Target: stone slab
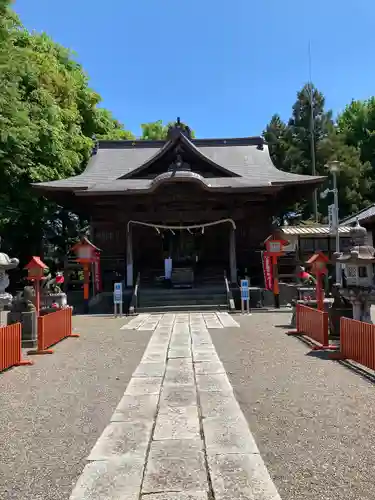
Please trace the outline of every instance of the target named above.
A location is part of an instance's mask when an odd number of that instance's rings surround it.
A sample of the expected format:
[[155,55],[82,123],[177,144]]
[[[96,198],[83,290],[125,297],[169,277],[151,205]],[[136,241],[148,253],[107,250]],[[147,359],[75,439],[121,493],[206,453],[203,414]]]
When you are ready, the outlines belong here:
[[219,320],[216,314],[206,313],[204,313],[203,316],[205,322],[208,329],[222,329],[223,327],[222,323]]
[[145,363],[141,362],[133,373],[133,377],[163,377],[165,372],[166,363],[162,362],[149,362]]
[[182,348],[189,347],[191,343],[191,341],[190,337],[180,336],[171,339],[170,345],[170,349],[177,349]]
[[177,369],[181,371],[193,371],[193,364],[192,359],[186,358],[173,358],[168,360],[167,367],[167,372],[170,370]]
[[125,394],[128,395],[135,395],[154,394],[158,394],[160,393],[162,378],[160,377],[141,377],[137,378],[133,377],[130,381],[127,387]]
[[[163,386],[176,385],[184,386],[185,385],[192,386],[195,382],[194,377],[194,373],[192,368],[180,369],[167,369],[164,381]],[[179,359],[187,359],[185,358],[176,358]]]
[[97,461],[87,464],[77,482],[69,500],[138,500],[144,467],[144,459],[139,457],[131,457],[129,458],[114,459],[107,461]]
[[88,458],[89,461],[98,460],[106,460],[122,456],[138,456],[145,457],[147,448],[151,435],[153,425],[153,421],[134,421],[132,422],[112,422],[107,426],[93,448]]
[[167,357],[166,352],[167,351],[163,352],[155,353],[149,352],[145,352],[143,356],[141,361],[142,363],[151,362],[165,362]]
[[161,493],[148,495],[142,498],[144,500],[208,500],[208,494],[204,490],[200,492],[185,492]]
[[196,354],[207,353],[211,354],[216,353],[215,347],[213,346],[212,341],[210,343],[202,344],[199,345],[193,344],[192,349],[193,354],[196,353]]
[[180,335],[189,336],[190,334],[190,330],[188,325],[187,324],[179,323],[175,323],[173,327],[172,334],[173,335]]
[[240,327],[239,323],[236,321],[234,319],[229,313],[225,312],[218,312],[217,315],[218,318],[224,327],[228,327],[231,328],[235,327],[236,328]]
[[197,397],[196,390],[195,386],[186,386],[182,387],[172,386],[165,386],[162,390],[160,400],[160,409],[167,406],[178,407],[183,407],[195,405],[197,401]]
[[133,318],[127,323],[120,328],[122,330],[129,330],[133,329],[136,330],[149,318],[150,314],[149,314],[142,313],[137,316]]
[[205,438],[207,455],[219,454],[240,453],[259,453],[258,448],[250,431],[246,420],[243,415],[236,417],[228,417],[223,415],[219,417],[209,417],[203,419],[203,427]]
[[217,374],[197,375],[197,384],[199,392],[204,391],[216,392],[227,393],[232,393],[233,391],[232,387],[230,383],[226,374]]
[[153,350],[158,351],[163,350],[168,348],[169,342],[169,337],[165,337],[165,338],[159,336],[156,338],[151,340],[147,346],[147,349],[152,351]]
[[200,392],[200,403],[202,416],[205,418],[210,417],[218,417],[223,416],[227,418],[241,418],[243,414],[239,405],[235,398],[234,394],[227,393],[223,394],[219,392],[212,392]]
[[205,349],[202,350],[196,349],[193,352],[193,358],[194,362],[208,361],[213,362],[220,362],[220,360],[214,348],[209,350]]
[[156,441],[152,442],[143,484],[142,493],[156,493],[196,491],[208,491],[207,476],[205,468],[202,447],[203,443],[199,440],[168,440],[166,441]]
[[199,362],[195,363],[195,373],[199,375],[206,374],[219,374],[226,373],[225,369],[221,362],[206,362],[202,361],[204,362]]
[[154,419],[156,415],[159,396],[156,393],[151,395],[137,395],[139,396],[124,395],[112,416],[111,421],[123,421],[121,422],[144,420],[149,421]]
[[165,344],[151,345],[147,347],[144,354],[146,355],[149,354],[163,354],[165,355],[168,349],[168,345],[166,342]]
[[263,461],[259,454],[231,454],[225,455],[208,456],[208,460],[215,500],[282,500],[274,484],[271,479]]
[[191,350],[189,346],[184,346],[186,347],[182,347],[173,349],[170,348],[168,352],[168,358],[190,358],[191,356]]
[[155,440],[178,439],[200,439],[200,431],[198,415],[198,409],[196,405],[193,406],[183,407],[171,407],[161,408],[156,420],[156,424],[153,439]]

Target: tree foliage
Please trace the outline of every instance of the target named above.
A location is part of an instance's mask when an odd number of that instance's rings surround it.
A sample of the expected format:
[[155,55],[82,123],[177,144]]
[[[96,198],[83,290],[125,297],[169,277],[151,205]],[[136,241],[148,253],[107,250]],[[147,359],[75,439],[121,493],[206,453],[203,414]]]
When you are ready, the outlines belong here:
[[[275,165],[282,170],[300,174],[313,174],[312,157],[312,143],[311,138],[313,132],[316,171],[316,175],[326,175],[330,184],[330,175],[326,166],[330,160],[337,160],[341,163],[338,180],[340,216],[343,217],[359,210],[373,201],[372,189],[375,178],[374,172],[375,162],[375,98],[363,103],[358,101],[351,103],[335,121],[332,118],[332,112],[325,109],[325,98],[313,85],[307,84],[298,92],[296,101],[292,107],[291,118],[284,123],[278,115],[274,115],[264,131],[264,136],[269,146],[271,156]],[[302,205],[288,207],[288,211],[301,210],[304,218],[312,217],[312,200],[306,200]],[[320,220],[325,221],[330,199],[322,200],[318,198],[318,208]]]
[[[101,97],[89,87],[87,76],[68,50],[56,43],[45,34],[30,33],[24,28],[6,0],[0,0],[0,215],[0,230],[8,250],[25,258],[33,253],[40,254],[47,233],[51,233],[53,227],[71,227],[62,220],[72,218],[44,198],[35,196],[31,189],[30,183],[65,178],[82,172],[91,154],[94,137],[112,139],[128,139],[135,138],[106,110],[98,106]],[[77,225],[73,224],[72,231],[77,231]]]
[[[165,126],[162,120],[158,120],[158,121],[146,123],[141,125],[142,132],[141,139],[146,140],[165,140],[167,137],[169,127],[174,125],[176,122],[168,122]],[[194,131],[190,131],[193,138],[195,137]],[[187,126],[181,122],[181,127],[184,128]]]

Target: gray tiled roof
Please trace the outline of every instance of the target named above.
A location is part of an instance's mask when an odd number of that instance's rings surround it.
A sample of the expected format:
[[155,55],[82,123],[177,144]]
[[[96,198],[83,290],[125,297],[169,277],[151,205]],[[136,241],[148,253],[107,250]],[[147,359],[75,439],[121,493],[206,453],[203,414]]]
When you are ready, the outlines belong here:
[[[242,139],[192,140],[195,149],[217,165],[239,177],[226,177],[211,178],[206,181],[212,189],[229,187],[236,188],[269,186],[283,184],[319,183],[325,178],[293,174],[278,170],[273,164],[267,146],[259,147],[260,138]],[[91,158],[85,171],[80,175],[63,180],[41,183],[35,186],[52,190],[64,189],[68,190],[87,189],[91,192],[141,190],[150,188],[150,181],[143,179],[118,179],[138,169],[167,145],[162,141],[103,141],[99,146],[97,153]]]
[[341,221],[340,225],[350,225],[358,220],[359,222],[363,222],[367,220],[375,217],[375,204],[373,204],[357,213],[346,218]]

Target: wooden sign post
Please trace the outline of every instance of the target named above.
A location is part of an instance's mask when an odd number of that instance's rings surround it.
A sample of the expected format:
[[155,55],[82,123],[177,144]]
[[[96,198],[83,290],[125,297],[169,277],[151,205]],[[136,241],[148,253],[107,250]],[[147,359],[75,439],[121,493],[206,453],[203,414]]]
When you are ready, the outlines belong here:
[[283,250],[283,246],[286,246],[289,242],[285,240],[275,238],[273,234],[265,240],[266,250],[266,255],[271,257],[272,262],[273,288],[274,300],[275,308],[280,308],[279,284],[278,271],[278,266],[277,259],[284,254]]

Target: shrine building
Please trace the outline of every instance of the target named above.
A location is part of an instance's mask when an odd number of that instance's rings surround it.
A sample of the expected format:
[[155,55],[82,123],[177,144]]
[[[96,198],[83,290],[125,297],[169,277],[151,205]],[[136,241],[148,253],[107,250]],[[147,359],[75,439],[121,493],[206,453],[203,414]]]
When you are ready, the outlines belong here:
[[290,173],[278,170],[272,163],[267,145],[261,137],[206,139],[193,139],[189,128],[178,120],[170,129],[166,140],[150,140],[98,141],[86,168],[82,174],[62,180],[33,184],[39,193],[68,209],[87,217],[90,221],[92,243],[101,249],[102,277],[105,289],[111,290],[114,274],[132,288],[139,276],[139,282],[156,283],[165,273],[165,259],[170,258],[172,263],[172,279],[177,277],[179,269],[184,270],[185,278],[193,285],[216,279],[222,280],[224,271],[232,284],[238,283],[238,273],[247,273],[259,285],[262,280],[261,250],[272,229],[272,218],[294,202],[308,197],[325,178]]

